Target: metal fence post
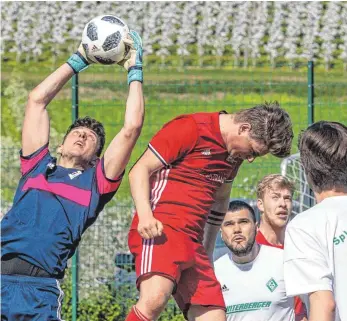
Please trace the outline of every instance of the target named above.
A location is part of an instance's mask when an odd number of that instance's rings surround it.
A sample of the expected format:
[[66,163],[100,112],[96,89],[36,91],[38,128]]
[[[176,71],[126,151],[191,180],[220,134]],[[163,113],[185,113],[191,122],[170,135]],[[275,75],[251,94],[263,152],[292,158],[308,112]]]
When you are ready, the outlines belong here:
[[[76,251],[73,257],[72,258],[72,321],[77,321],[78,313],[78,249],[76,249]],[[75,74],[72,78],[72,122],[74,122],[78,117],[78,109],[79,105],[78,94],[78,74]]]
[[309,125],[313,124],[314,120],[314,65],[313,61],[309,61],[308,64],[308,125]]
[[[310,125],[314,123],[314,62],[309,60],[308,65],[308,125]],[[311,208],[314,204],[314,196],[313,192],[311,188],[309,188],[309,197],[308,204]]]

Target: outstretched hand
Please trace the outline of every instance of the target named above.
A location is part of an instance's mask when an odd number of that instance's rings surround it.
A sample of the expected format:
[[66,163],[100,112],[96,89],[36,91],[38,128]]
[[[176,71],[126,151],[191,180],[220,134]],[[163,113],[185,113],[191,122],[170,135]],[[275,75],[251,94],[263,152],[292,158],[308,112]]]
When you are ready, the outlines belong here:
[[94,63],[93,61],[88,58],[85,48],[83,46],[82,42],[81,42],[77,50],[77,52],[79,52],[86,61],[90,64]]
[[142,40],[141,38],[136,31],[131,30],[127,35],[127,36],[123,41],[127,47],[128,51],[125,57],[122,61],[121,61],[117,63],[122,66],[127,70],[131,67],[136,66],[142,67],[142,57],[143,51],[142,44]]

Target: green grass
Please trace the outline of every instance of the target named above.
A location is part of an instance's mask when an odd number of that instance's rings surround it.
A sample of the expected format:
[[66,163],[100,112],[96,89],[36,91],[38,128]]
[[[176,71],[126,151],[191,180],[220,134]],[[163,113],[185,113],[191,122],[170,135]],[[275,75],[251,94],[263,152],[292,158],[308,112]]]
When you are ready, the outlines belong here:
[[[295,135],[292,152],[297,152],[296,144],[298,133],[307,126],[307,73],[304,65],[294,71],[285,66],[277,69],[265,68],[232,68],[219,70],[209,69],[202,70],[190,68],[180,72],[174,69],[167,69],[152,68],[145,73],[146,118],[142,133],[133,153],[128,167],[128,170],[145,149],[152,136],[163,124],[179,114],[203,111],[216,111],[225,109],[230,112],[253,106],[266,100],[278,100],[283,108],[288,111],[292,119]],[[79,76],[80,104],[79,110],[80,116],[90,115],[105,123],[108,144],[122,126],[127,92],[125,73],[118,67],[93,66]],[[316,82],[315,119],[333,120],[347,123],[347,93],[346,89],[347,79],[341,70],[334,70],[327,72],[317,69],[315,75]],[[269,155],[257,160],[252,164],[244,164],[240,170],[234,184],[233,197],[254,197],[254,188],[257,180],[266,174],[280,171],[280,160]],[[51,125],[62,135],[71,122],[71,88],[70,82],[49,106]],[[7,66],[2,75],[2,135],[13,137],[14,141],[19,141],[20,131],[14,127],[9,108],[9,99],[3,96],[3,92],[14,72]],[[48,67],[40,68],[32,64],[24,74],[23,67],[16,69],[23,79],[25,88],[29,91],[50,72]],[[127,178],[125,178],[115,200],[129,199],[129,187]],[[17,183],[14,178],[6,188],[7,192],[3,195],[7,200]],[[8,167],[5,172],[12,171]],[[19,168],[13,164],[14,169]]]

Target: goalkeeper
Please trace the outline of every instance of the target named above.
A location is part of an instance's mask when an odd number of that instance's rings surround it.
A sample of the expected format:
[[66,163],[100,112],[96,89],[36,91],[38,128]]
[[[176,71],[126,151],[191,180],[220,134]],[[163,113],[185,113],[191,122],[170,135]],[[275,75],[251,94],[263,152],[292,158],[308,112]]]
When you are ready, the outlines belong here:
[[130,50],[124,60],[120,63],[128,72],[129,91],[126,106],[124,125],[118,134],[113,139],[100,159],[105,142],[104,125],[88,116],[77,120],[69,127],[61,145],[57,148],[58,160],[52,157],[48,148],[49,142],[49,120],[47,106],[72,76],[87,68],[90,63],[82,47],[61,66],[30,92],[26,107],[22,135],[22,148],[20,152],[21,176],[11,209],[3,219],[1,229],[2,236],[1,269],[1,320],[61,320],[60,312],[63,294],[60,288],[59,279],[63,278],[68,259],[73,255],[84,231],[95,222],[99,213],[115,194],[121,182],[127,164],[134,146],[140,134],[144,118],[144,101],[142,87],[143,76],[142,69],[142,40],[136,32],[131,31],[125,41]]

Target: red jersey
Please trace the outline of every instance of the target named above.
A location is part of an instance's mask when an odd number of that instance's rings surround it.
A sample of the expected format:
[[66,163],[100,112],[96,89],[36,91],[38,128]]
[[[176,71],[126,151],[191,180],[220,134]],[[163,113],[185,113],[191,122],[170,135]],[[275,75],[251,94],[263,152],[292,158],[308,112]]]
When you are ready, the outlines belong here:
[[[305,306],[302,301],[299,297],[294,297],[294,305],[295,315],[298,316],[307,316],[307,314]],[[282,249],[284,249],[284,245],[275,245],[267,241],[267,240],[260,230],[258,230],[256,237],[256,242],[259,244],[274,247]]]
[[263,234],[262,234],[260,230],[258,230],[256,237],[256,241],[258,244],[270,246],[282,249],[284,249],[284,245],[276,245],[269,242],[267,240]]
[[[216,191],[223,183],[232,181],[236,175],[242,161],[230,158],[220,131],[219,120],[219,112],[212,113],[198,113],[179,116],[163,126],[161,130],[150,140],[149,148],[165,166],[151,176],[151,191],[150,200],[154,216],[161,222],[187,234],[194,240],[203,241],[203,230],[211,207],[214,202],[214,195]],[[137,229],[138,219],[136,214],[131,227]]]

